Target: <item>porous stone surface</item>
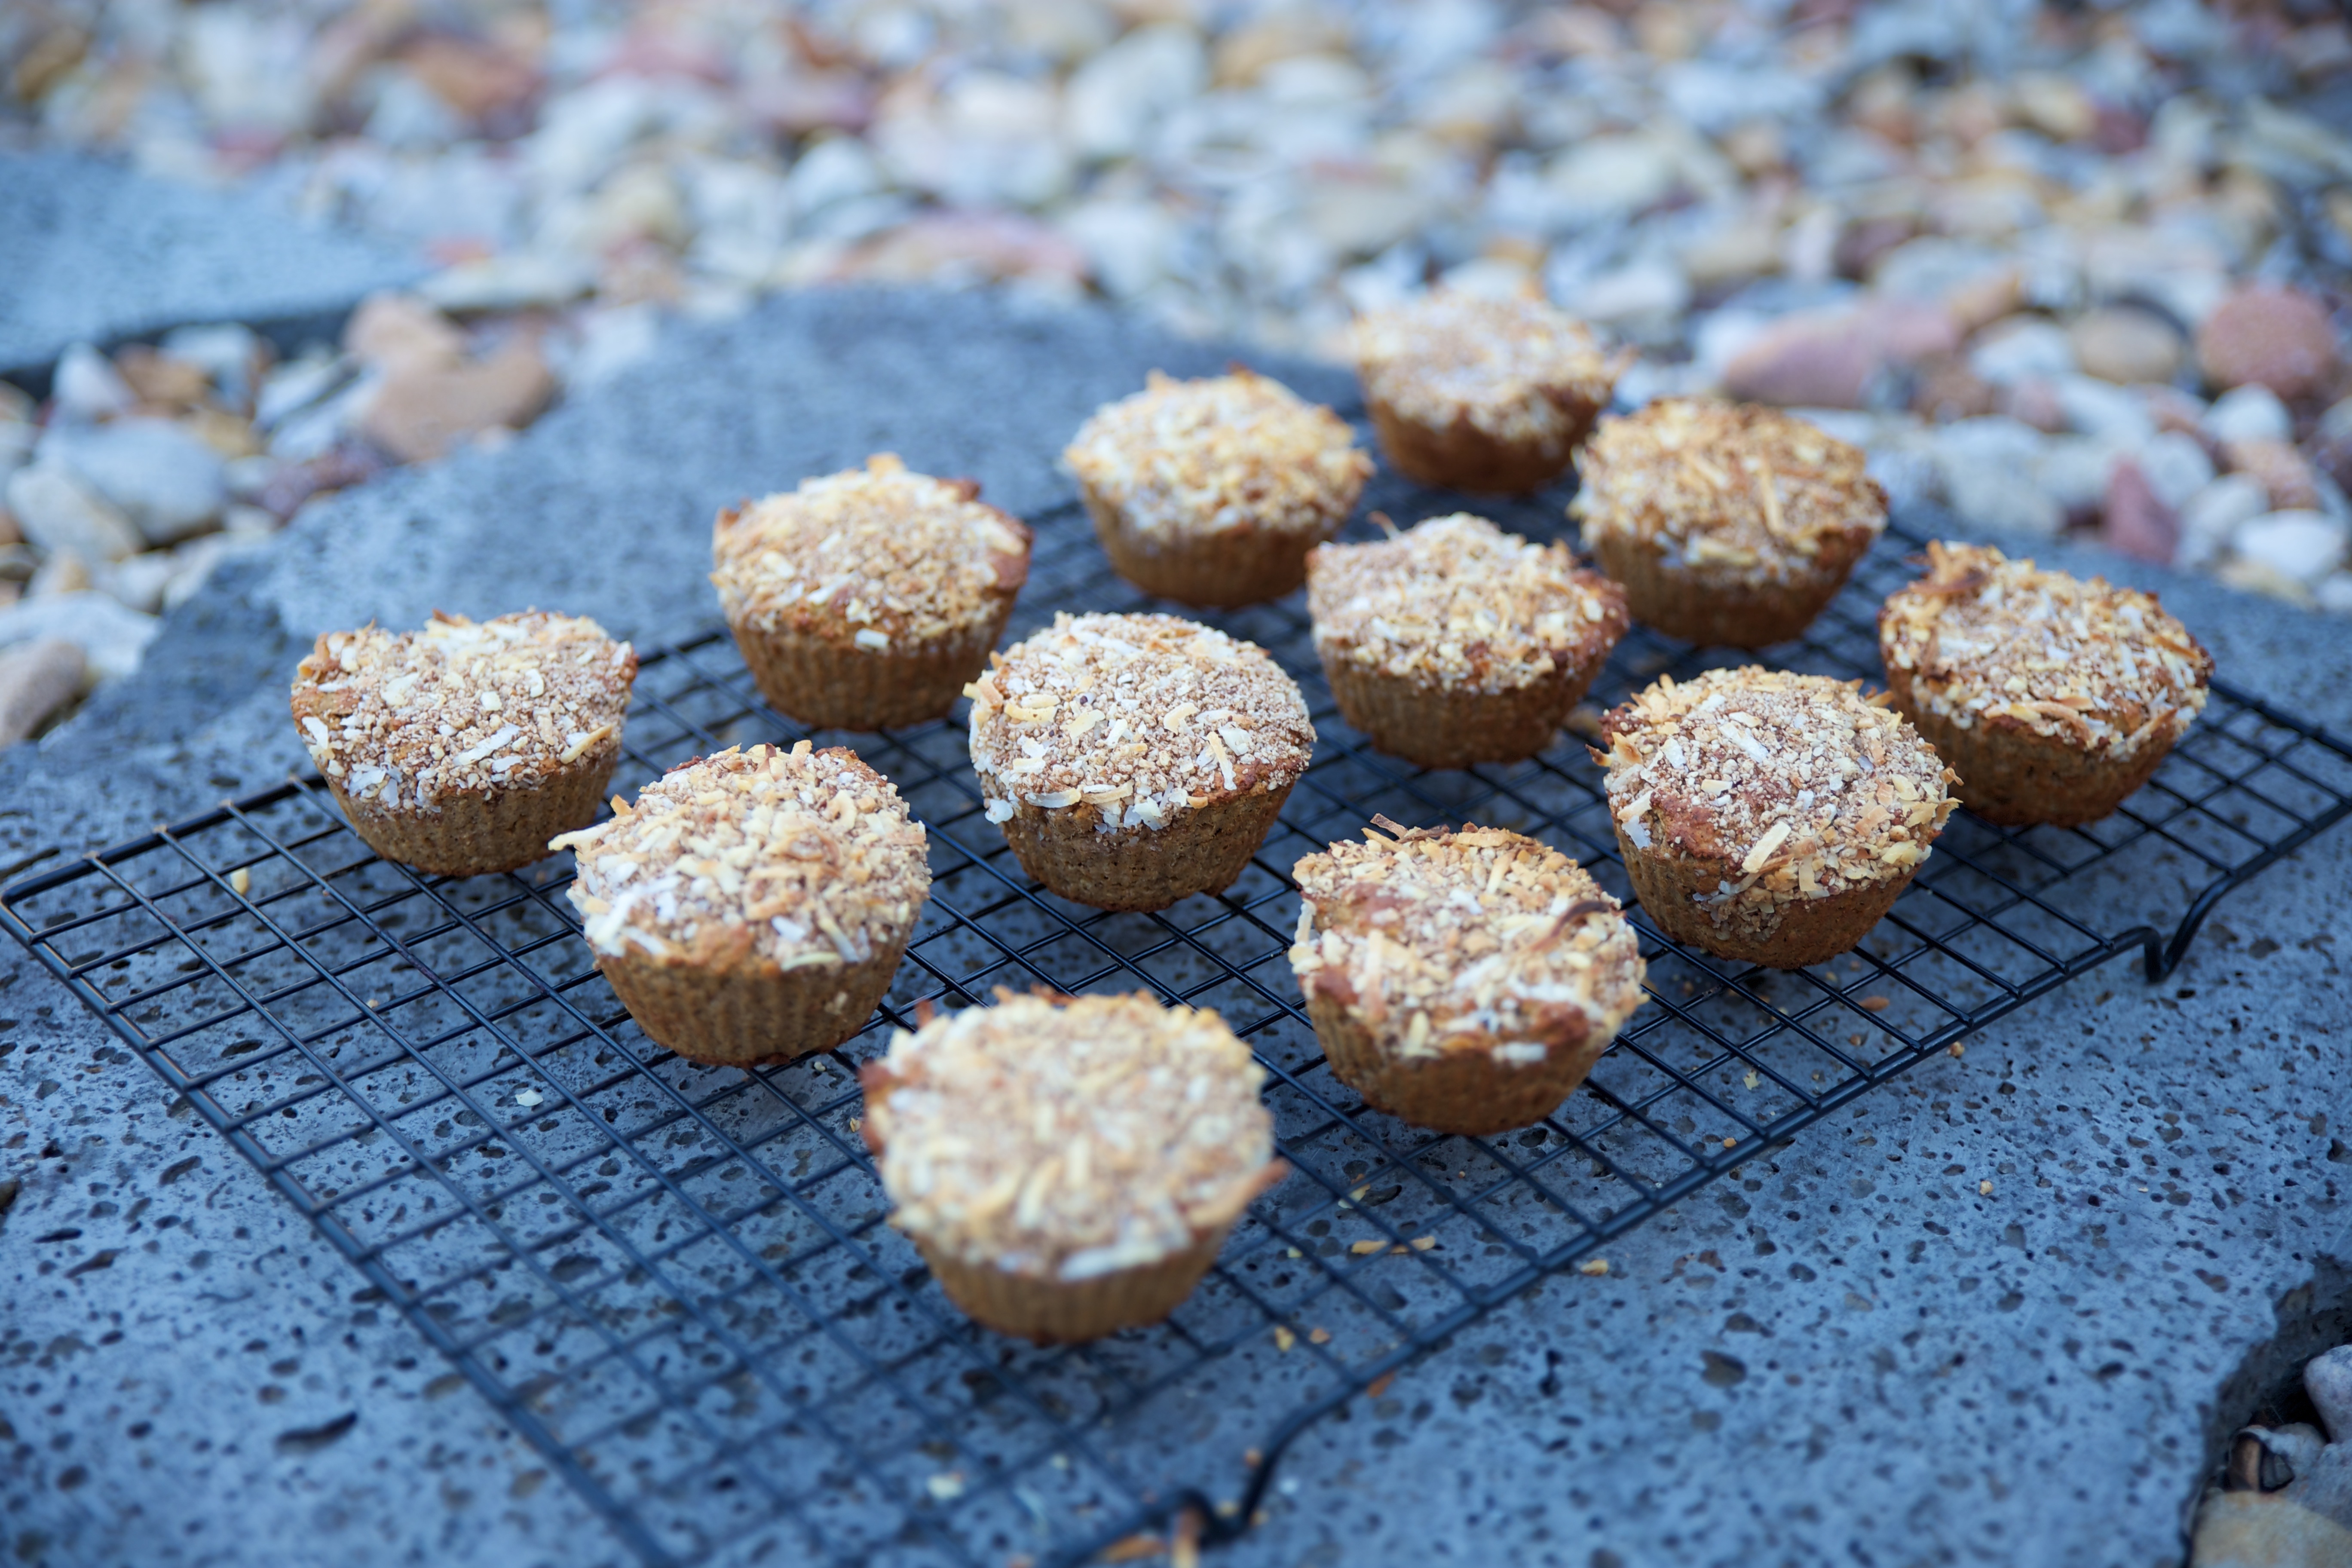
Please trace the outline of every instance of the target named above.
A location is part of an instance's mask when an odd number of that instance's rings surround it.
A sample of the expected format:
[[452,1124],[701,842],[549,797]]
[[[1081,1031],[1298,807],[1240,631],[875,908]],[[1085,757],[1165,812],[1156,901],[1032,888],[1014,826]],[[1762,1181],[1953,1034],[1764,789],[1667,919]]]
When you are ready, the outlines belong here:
[[[2338,1049],[2352,832],[2338,829],[2225,902],[2173,979],[2151,988],[2121,961],[2017,1014],[1606,1248],[1608,1275],[1554,1279],[1297,1442],[1279,1470],[1264,1524],[1223,1560],[1244,1565],[1454,1560],[1591,1565],[1716,1561],[2174,1563],[2220,1422],[2213,1398],[2292,1321],[2341,1303],[2352,1070]],[[24,1563],[622,1563],[618,1541],[270,1189],[13,944],[0,955],[0,1175],[22,1185],[0,1220],[0,1506],[8,1548]],[[644,646],[709,622],[709,521],[718,507],[892,449],[922,471],[980,477],[990,500],[1022,514],[1068,495],[1052,460],[1085,413],[1158,367],[1199,375],[1227,357],[1097,314],[1039,313],[981,296],[806,295],[775,299],[740,321],[688,329],[595,395],[568,403],[503,450],[398,473],[314,509],[171,614],[142,667],[42,742],[0,752],[0,868],[40,847],[89,847],[275,781],[302,763],[284,702],[291,668],[317,631],[368,620],[411,626],[436,606],[480,617],[532,604],[590,616]],[[2046,546],[2041,557],[2161,590],[2232,681],[2352,733],[2331,623],[2117,557]],[[1281,1383],[1238,1380],[1191,1388],[1168,1405],[1173,1478],[1232,1498],[1283,1405]],[[2177,865],[2116,900],[2177,911],[2187,879]],[[1342,395],[1338,378],[1260,360],[1310,397]]]
[[104,342],[195,321],[275,321],[344,312],[372,290],[403,285],[429,270],[424,261],[380,240],[367,240],[307,222],[267,197],[214,190],[140,174],[113,161],[72,153],[0,153],[0,372],[44,370],[74,342]]

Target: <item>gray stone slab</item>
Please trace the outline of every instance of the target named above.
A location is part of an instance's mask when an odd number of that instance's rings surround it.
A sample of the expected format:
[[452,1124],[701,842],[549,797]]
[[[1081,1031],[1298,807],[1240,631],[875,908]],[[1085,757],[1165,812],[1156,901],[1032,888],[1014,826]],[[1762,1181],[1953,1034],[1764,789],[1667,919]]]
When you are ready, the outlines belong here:
[[[1311,1563],[2171,1563],[2221,1415],[2214,1397],[2294,1317],[2345,1303],[2344,1131],[2352,1105],[2340,1038],[2352,834],[2337,831],[2233,898],[2172,980],[2152,989],[2121,963],[2030,1007],[1609,1248],[1610,1274],[1554,1279],[1297,1446],[1264,1525],[1226,1560],[1246,1565]],[[0,1225],[0,1515],[21,1558],[35,1563],[616,1563],[616,1542],[403,1324],[356,1296],[364,1283],[31,963],[9,948],[1,958],[0,1170],[25,1188]],[[95,845],[299,768],[282,692],[291,664],[316,631],[370,618],[409,625],[433,606],[488,615],[531,601],[589,613],[649,641],[706,622],[708,519],[717,506],[887,448],[930,470],[971,473],[1016,512],[1063,498],[1054,456],[1083,414],[1156,365],[1194,374],[1226,357],[1099,314],[1035,314],[988,297],[843,293],[776,300],[740,321],[688,329],[605,393],[556,411],[505,450],[400,474],[320,508],[170,618],[144,668],[42,744],[0,753],[0,866],[43,844]],[[2066,562],[2158,584],[2237,682],[2352,732],[2352,692],[2332,623],[2087,552]],[[1215,1496],[1239,1491],[1238,1453],[1280,1410],[1273,1392],[1231,1384],[1182,1397],[1168,1430]],[[1269,363],[1317,396],[1345,390],[1331,373]],[[2179,900],[2178,867],[2116,898]]]
[[212,190],[141,174],[115,163],[74,153],[0,153],[0,373],[38,372],[75,342],[110,342],[189,323],[227,321],[266,324],[341,314],[373,289],[412,284],[429,270],[424,258],[352,234],[309,222],[259,195]]

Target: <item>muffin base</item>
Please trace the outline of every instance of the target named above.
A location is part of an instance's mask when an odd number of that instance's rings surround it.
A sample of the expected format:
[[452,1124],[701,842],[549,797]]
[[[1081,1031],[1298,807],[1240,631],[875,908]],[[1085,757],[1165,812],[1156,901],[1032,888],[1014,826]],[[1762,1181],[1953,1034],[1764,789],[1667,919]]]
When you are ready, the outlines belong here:
[[1602,660],[1596,658],[1585,668],[1559,670],[1525,686],[1499,692],[1486,692],[1396,677],[1341,660],[1325,659],[1323,668],[1344,721],[1366,735],[1377,749],[1427,768],[1458,768],[1479,763],[1515,763],[1535,755],[1549,745],[1598,673]]
[[1983,820],[2000,826],[2079,826],[2106,817],[2149,781],[2172,749],[2174,741],[2152,742],[2127,760],[2087,752],[2061,740],[2000,721],[1962,729],[1947,717],[1920,711],[1912,701],[1910,672],[1890,670],[1890,686],[1898,708],[1959,779],[1949,788],[1963,805]]
[[1822,963],[1854,948],[1887,913],[1916,874],[1916,867],[1885,881],[1857,886],[1820,899],[1800,899],[1780,905],[1780,921],[1768,931],[1744,927],[1735,908],[1733,919],[1719,923],[1692,900],[1697,893],[1714,891],[1723,878],[1722,869],[1681,863],[1633,847],[1620,828],[1618,845],[1633,891],[1646,914],[1669,938],[1722,958],[1790,970]]
[[327,785],[354,831],[377,855],[431,875],[470,876],[506,872],[547,858],[551,838],[591,825],[603,803],[620,754],[617,747],[601,757],[583,758],[535,786],[444,795],[432,810],[406,807],[387,809],[369,800],[353,800],[337,779],[327,778]]
[[1307,553],[1338,533],[1345,520],[1344,514],[1314,530],[1295,531],[1244,527],[1182,540],[1145,534],[1129,526],[1121,509],[1088,486],[1081,485],[1082,497],[1106,553],[1121,577],[1150,595],[1196,607],[1233,608],[1276,598],[1299,587],[1305,581]]
[[1099,809],[1084,804],[1050,810],[1022,801],[1002,828],[1024,870],[1057,896],[1104,910],[1146,911],[1164,909],[1191,895],[1223,891],[1241,877],[1272,827],[1292,786],[1286,783],[1277,788],[1229,795],[1183,813],[1159,830],[1140,826],[1103,832],[1097,827]]
[[688,1059],[712,1065],[744,1067],[784,1062],[835,1047],[863,1030],[896,973],[907,940],[903,937],[857,964],[724,970],[666,962],[636,950],[622,956],[598,952],[595,964],[640,1028],[656,1043]]
[[1753,649],[1791,640],[1801,635],[1847,581],[1867,543],[1848,553],[1822,551],[1813,573],[1793,583],[1759,582],[1734,586],[1708,582],[1681,568],[1667,565],[1660,554],[1641,542],[1595,530],[1586,531],[1585,542],[1607,574],[1624,587],[1632,618],[1664,634],[1696,645]]
[[1465,1049],[1443,1051],[1433,1057],[1404,1058],[1389,1053],[1346,1004],[1318,992],[1307,996],[1307,1011],[1334,1074],[1361,1095],[1370,1107],[1417,1126],[1454,1134],[1489,1135],[1535,1124],[1554,1110],[1582,1084],[1609,1041],[1605,1039],[1576,1046],[1554,1046],[1543,1062],[1515,1066],[1497,1063],[1486,1052]]
[[969,1318],[995,1331],[1047,1345],[1098,1339],[1123,1329],[1160,1322],[1190,1296],[1214,1260],[1231,1227],[1222,1225],[1187,1248],[1153,1263],[1076,1281],[1036,1278],[961,1261],[920,1237],[910,1238],[947,1295]]
[[1569,430],[1554,447],[1538,441],[1509,441],[1479,429],[1465,416],[1441,427],[1409,419],[1383,400],[1367,395],[1367,405],[1381,451],[1396,469],[1419,484],[1486,495],[1521,495],[1541,489],[1568,470],[1576,448],[1589,434],[1600,407],[1580,401],[1558,405],[1570,418]]
[[985,625],[955,640],[898,652],[845,647],[789,627],[763,627],[747,622],[730,626],[763,698],[778,711],[812,727],[867,731],[901,727],[945,716],[968,682],[979,678],[1012,613],[1013,598],[1006,596]]

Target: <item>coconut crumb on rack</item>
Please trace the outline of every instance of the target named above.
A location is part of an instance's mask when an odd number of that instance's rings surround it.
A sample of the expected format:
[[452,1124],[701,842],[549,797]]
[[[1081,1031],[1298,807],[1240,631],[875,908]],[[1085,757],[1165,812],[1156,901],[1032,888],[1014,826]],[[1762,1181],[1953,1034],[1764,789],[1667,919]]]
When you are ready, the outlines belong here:
[[998,608],[1024,584],[1032,539],[1025,524],[979,500],[976,481],[939,479],[908,471],[894,455],[869,458],[866,468],[803,481],[796,489],[720,512],[714,531],[715,583],[729,622],[795,631],[878,651],[954,641],[991,623]]
[[1359,545],[1324,544],[1309,559],[1308,600],[1318,653],[1326,660],[1357,665],[1395,677],[1492,693],[1523,688],[1564,668],[1582,666],[1612,643],[1626,626],[1622,590],[1600,574],[1580,569],[1565,544],[1535,545],[1483,518],[1459,513],[1423,522],[1392,540]]
[[1192,1247],[1198,1236],[1229,1224],[1282,1168],[1274,1163],[1271,1120],[1257,1098],[1265,1071],[1213,1011],[1162,1006],[1144,994],[1057,999],[998,991],[998,1005],[934,1016],[916,1032],[896,1031],[886,1059],[866,1068],[866,1133],[894,1208],[891,1223],[971,1264],[1037,1278],[1077,1281],[1155,1262]]
[[1439,430],[1461,422],[1502,441],[1537,444],[1548,453],[1558,453],[1572,438],[1591,410],[1606,405],[1623,363],[1606,356],[1590,331],[1569,314],[1540,300],[1488,298],[1441,290],[1404,305],[1360,316],[1350,331],[1353,353],[1367,395],[1414,424]]
[[1581,460],[1580,492],[1569,508],[1588,533],[1606,532],[1661,545],[1668,563],[1736,581],[1785,581],[1808,575],[1825,545],[1841,535],[1877,536],[1887,521],[1885,491],[1866,473],[1866,454],[1796,416],[1774,408],[1700,399],[1659,399],[1632,416],[1604,419]]
[[844,747],[815,751],[803,740],[788,752],[770,744],[725,751],[679,766],[642,790],[634,804],[615,799],[612,819],[553,840],[551,848],[573,851],[578,873],[567,894],[583,917],[583,934],[596,951],[619,957],[634,945],[658,959],[703,963],[771,963],[787,967],[861,963],[908,930],[930,887],[924,827],[912,820],[892,784]]
[[1680,684],[1666,676],[1610,714],[1604,722],[1606,788],[1612,816],[1634,849],[1664,851],[1721,868],[1717,889],[1701,900],[1720,923],[1739,909],[1759,916],[1780,905],[1907,875],[1923,861],[1956,804],[1947,789],[1954,775],[1881,693],[1864,699],[1857,681],[1751,668],[1714,670]]
[[2011,560],[1996,547],[1930,542],[1927,575],[1888,596],[1879,617],[1882,651],[1888,668],[1911,672],[1910,702],[1966,730],[1979,723],[2012,723],[2089,752],[2132,757],[2155,740],[2168,745],[2188,729],[2207,700],[2212,658],[2152,594],[2037,568],[2031,559]]
[[1545,1060],[1552,1042],[1578,1042],[1612,1036],[1643,1000],[1643,967],[1635,933],[1612,899],[1570,858],[1522,834],[1470,825],[1459,830],[1405,829],[1381,818],[1392,838],[1367,829],[1365,842],[1345,842],[1301,859],[1294,871],[1304,902],[1290,960],[1307,994],[1324,993],[1349,1008],[1403,1057],[1431,1057],[1455,1050],[1485,1050],[1502,1065],[1531,1065]]
[[1017,801],[1049,809],[1089,805],[1100,811],[1099,827],[1161,827],[1175,815],[1225,796],[1286,788],[1305,771],[1316,734],[1297,685],[1260,647],[1194,622],[1162,615],[1060,615],[1052,626],[992,658],[992,671],[971,685],[971,752],[993,822],[1010,819]]
[[593,766],[617,753],[637,661],[629,643],[614,641],[594,620],[533,610],[479,622],[437,612],[420,632],[394,634],[374,626],[323,635],[299,666],[292,692],[292,710],[313,763],[350,795],[386,808],[433,811],[448,796],[537,786],[559,772],[584,762]]
[[1145,391],[1101,408],[1082,426],[1063,458],[1070,472],[1142,534],[1211,533],[1243,528],[1327,535],[1342,524],[1373,468],[1370,458],[1354,447],[1351,428],[1329,409],[1308,403],[1277,382],[1239,368],[1223,377],[1181,382],[1152,371]]

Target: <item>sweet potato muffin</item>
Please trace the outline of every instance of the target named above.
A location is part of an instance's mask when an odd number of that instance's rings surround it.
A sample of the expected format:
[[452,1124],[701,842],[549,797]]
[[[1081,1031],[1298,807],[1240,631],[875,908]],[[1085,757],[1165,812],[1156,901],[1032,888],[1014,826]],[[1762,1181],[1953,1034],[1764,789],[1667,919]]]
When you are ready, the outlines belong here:
[[551,838],[593,819],[620,756],[622,729],[637,666],[631,646],[611,639],[593,620],[532,610],[480,622],[437,613],[420,632],[394,634],[373,626],[323,635],[299,668],[290,705],[305,745],[355,831],[377,854],[429,873],[461,877],[508,870],[545,858]]
[[1377,818],[1393,839],[1367,829],[1365,843],[1340,843],[1300,859],[1295,872],[1304,902],[1291,961],[1332,1070],[1373,1106],[1415,1124],[1454,1133],[1487,1134],[1538,1122],[1573,1092],[1643,996],[1637,936],[1616,903],[1570,858],[1528,837],[1496,828],[1406,829]]
[[910,817],[892,785],[844,747],[815,751],[804,740],[789,752],[767,744],[727,751],[681,765],[643,789],[635,803],[615,802],[614,818],[555,841],[573,852],[579,873],[568,891],[599,969],[646,1036],[685,1058],[737,1067],[787,1059],[830,1047],[861,1030],[887,989],[930,889],[924,828]]
[[1579,567],[1564,544],[1536,546],[1479,517],[1456,514],[1425,522],[1389,541],[1360,545],[1323,544],[1308,558],[1308,601],[1317,648],[1342,716],[1381,749],[1428,768],[1520,761],[1549,746],[1627,627],[1623,592],[1613,581]]
[[1882,694],[1863,698],[1858,682],[1752,668],[1714,670],[1685,683],[1665,677],[1608,715],[1603,723],[1608,803],[1623,861],[1643,910],[1668,935],[1723,957],[1788,969],[1822,962],[1853,947],[1888,910],[1925,860],[1953,808],[1948,769]]
[[1665,398],[1629,416],[1604,419],[1580,461],[1581,487],[1569,510],[1582,523],[1584,542],[1607,574],[1624,585],[1634,620],[1696,644],[1753,648],[1794,638],[1828,605],[1885,526],[1887,503],[1882,488],[1866,475],[1864,453],[1780,409],[1701,400]]
[[1108,910],[1156,910],[1196,893],[1221,891],[1241,876],[1309,761],[1316,734],[1298,688],[1261,648],[1209,627],[1167,616],[1065,615],[997,659],[995,669],[971,687],[971,753],[988,806],[1026,872],[1061,897]]
[[1626,361],[1606,357],[1589,329],[1541,300],[1485,298],[1440,290],[1397,308],[1364,314],[1353,325],[1352,342],[1359,375],[1381,448],[1396,469],[1419,483],[1482,493],[1513,494],[1534,490],[1561,475],[1610,396]]
[[1373,468],[1343,420],[1270,379],[1239,368],[1224,377],[1179,382],[1154,371],[1144,392],[1101,408],[1081,426],[1064,456],[1113,565],[1129,582],[1154,595],[1197,606],[1237,606],[1276,597],[1300,585],[1307,552],[1343,526]]
[[1994,547],[1931,542],[1927,574],[1889,596],[1879,616],[1881,649],[1894,701],[1958,773],[1955,794],[1972,811],[1994,823],[2076,825],[2105,817],[2146,783],[2207,702],[2211,657],[2154,595],[2011,560]]
[[1032,536],[1025,524],[979,500],[976,481],[940,479],[910,472],[887,453],[870,458],[866,468],[804,481],[797,489],[719,513],[714,531],[714,574],[723,613],[764,696],[779,711],[814,726],[874,731],[944,716],[965,684],[983,669],[1028,573]]
[[1272,1121],[1257,1098],[1265,1072],[1213,1011],[1161,1006],[1149,996],[1017,996],[1000,991],[998,1005],[930,1017],[916,1033],[895,1033],[887,1058],[860,1071],[866,1099],[862,1131],[895,1209],[890,1221],[911,1239],[949,1296],[973,1319],[999,1331],[1045,1342],[1082,1341],[1162,1320],[1192,1292],[1245,1207],[1287,1170],[1273,1154]]

